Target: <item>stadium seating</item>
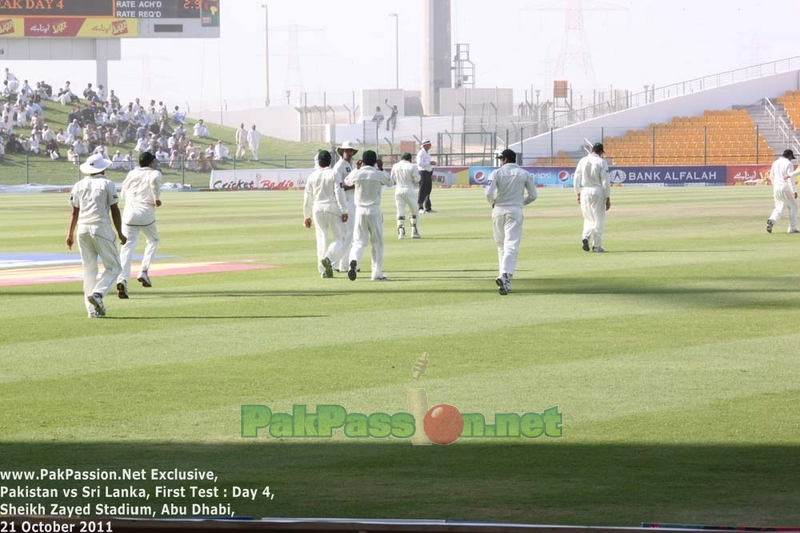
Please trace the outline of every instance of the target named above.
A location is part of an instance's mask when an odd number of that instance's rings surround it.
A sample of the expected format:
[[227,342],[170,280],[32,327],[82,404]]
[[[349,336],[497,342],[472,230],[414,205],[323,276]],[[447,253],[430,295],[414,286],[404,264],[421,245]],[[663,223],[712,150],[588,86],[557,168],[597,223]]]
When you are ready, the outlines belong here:
[[744,109],[734,110],[709,110],[699,117],[675,117],[668,123],[650,124],[646,130],[630,130],[620,136],[608,136],[604,138],[605,154],[613,165],[649,166],[654,165],[724,165],[762,163],[773,160],[773,151],[748,114]]
[[800,125],[800,91],[787,91],[784,95],[777,98],[777,103],[783,105],[787,115],[791,122],[793,127],[797,130]]

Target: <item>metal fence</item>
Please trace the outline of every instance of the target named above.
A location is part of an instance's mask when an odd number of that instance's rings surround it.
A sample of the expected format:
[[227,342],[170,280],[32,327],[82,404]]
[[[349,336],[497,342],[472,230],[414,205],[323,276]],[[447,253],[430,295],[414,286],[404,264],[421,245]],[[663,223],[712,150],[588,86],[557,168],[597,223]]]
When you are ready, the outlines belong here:
[[[0,161],[0,186],[29,184],[50,185],[71,185],[83,177],[79,169],[79,164],[74,164],[64,158],[53,160],[46,156],[15,154],[6,154]],[[181,158],[171,163],[165,163],[158,166],[162,173],[164,183],[171,183],[183,187],[204,188],[208,187],[212,167],[200,168],[197,161],[189,161]],[[251,169],[313,168],[313,161],[306,158],[292,158],[284,155],[283,157],[262,159],[258,162],[247,159],[234,159],[223,162],[213,162],[213,169],[222,170]],[[122,182],[133,163],[124,162],[117,167],[108,169],[105,174],[115,182]]]

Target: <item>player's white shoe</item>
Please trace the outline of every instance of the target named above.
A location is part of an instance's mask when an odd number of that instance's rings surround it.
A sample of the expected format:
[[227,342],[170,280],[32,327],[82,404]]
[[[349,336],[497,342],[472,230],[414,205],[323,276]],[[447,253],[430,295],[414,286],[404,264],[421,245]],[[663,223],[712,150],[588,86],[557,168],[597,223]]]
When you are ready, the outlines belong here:
[[412,237],[414,239],[421,239],[421,236],[419,232],[415,229],[413,232]]
[[592,252],[597,253],[604,253],[607,251],[602,247],[593,247],[592,250]]
[[148,274],[147,271],[142,271],[137,279],[141,283],[143,287],[148,288],[152,287],[152,284]]
[[333,278],[333,270],[331,262],[329,258],[326,257],[321,260],[321,264],[324,269],[324,273],[323,277],[328,278]]
[[401,227],[399,227],[398,230],[398,239],[401,239],[399,240],[405,239],[405,228]]
[[509,291],[508,290],[508,282],[506,277],[500,276],[495,280],[498,287],[498,291],[500,295],[507,295]]
[[98,293],[94,293],[86,297],[88,302],[92,305],[96,314],[100,317],[104,317],[106,314],[106,310],[104,306],[103,299],[102,295]]

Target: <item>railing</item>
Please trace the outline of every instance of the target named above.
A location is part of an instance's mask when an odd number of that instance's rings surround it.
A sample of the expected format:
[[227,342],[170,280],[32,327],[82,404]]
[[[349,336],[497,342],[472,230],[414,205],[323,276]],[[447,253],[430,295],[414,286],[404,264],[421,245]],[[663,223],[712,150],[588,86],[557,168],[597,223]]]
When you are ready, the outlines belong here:
[[780,114],[774,104],[770,100],[769,98],[765,98],[765,109],[767,114],[770,118],[774,129],[777,128],[781,134],[785,143],[791,146],[792,150],[800,153],[800,142],[794,133],[794,128],[788,124]]
[[706,90],[718,88],[746,81],[800,69],[800,55],[790,58],[748,67],[732,70],[657,88],[654,86],[644,91],[579,109],[559,113],[555,108],[551,115],[546,115],[542,120],[529,126],[528,130],[535,132],[534,136],[545,132],[553,128],[557,129],[603,116],[625,109],[632,109]]

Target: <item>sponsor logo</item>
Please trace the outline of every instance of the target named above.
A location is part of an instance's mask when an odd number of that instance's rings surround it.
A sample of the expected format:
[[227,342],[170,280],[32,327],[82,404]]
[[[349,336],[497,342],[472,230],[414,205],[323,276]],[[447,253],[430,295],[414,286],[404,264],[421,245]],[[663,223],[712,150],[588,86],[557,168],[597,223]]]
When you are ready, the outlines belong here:
[[112,33],[114,36],[127,34],[129,32],[128,25],[126,20],[116,20],[118,21],[113,21],[111,25]]
[[484,171],[480,170],[475,173],[474,178],[475,182],[479,184],[481,184],[485,182],[487,178],[487,174]]
[[622,183],[626,181],[627,175],[625,171],[617,169],[610,172],[610,179],[611,183]]
[[15,32],[14,24],[12,19],[7,19],[5,20],[0,20],[0,35],[11,34]]
[[557,178],[559,182],[564,183],[568,182],[570,177],[570,172],[569,172],[565,170],[560,170],[557,175]]
[[65,32],[68,28],[68,22],[65,20],[57,22],[53,25],[52,30],[53,35],[57,35]]

